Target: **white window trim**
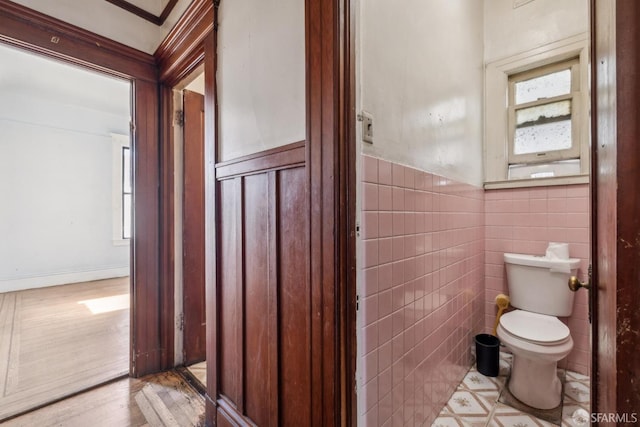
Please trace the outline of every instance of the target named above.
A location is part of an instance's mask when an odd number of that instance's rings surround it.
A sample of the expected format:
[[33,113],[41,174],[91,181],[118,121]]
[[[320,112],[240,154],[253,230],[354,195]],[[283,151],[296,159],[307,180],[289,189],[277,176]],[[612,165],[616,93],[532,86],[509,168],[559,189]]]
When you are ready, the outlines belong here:
[[[545,185],[563,185],[589,182],[589,101],[589,37],[586,32],[563,40],[539,47],[535,49],[487,64],[485,71],[485,121],[484,162],[485,189],[527,187]],[[509,76],[515,74],[568,59],[579,57],[580,79],[580,95],[584,113],[578,123],[580,139],[580,174],[550,178],[508,180],[509,155],[509,128],[507,103]]]
[[115,134],[111,133],[112,145],[112,217],[113,219],[112,242],[114,246],[126,246],[130,244],[130,239],[122,239],[122,233],[123,222],[122,215],[122,179],[123,174],[122,167],[122,149],[125,147],[130,147],[130,139],[129,135]]

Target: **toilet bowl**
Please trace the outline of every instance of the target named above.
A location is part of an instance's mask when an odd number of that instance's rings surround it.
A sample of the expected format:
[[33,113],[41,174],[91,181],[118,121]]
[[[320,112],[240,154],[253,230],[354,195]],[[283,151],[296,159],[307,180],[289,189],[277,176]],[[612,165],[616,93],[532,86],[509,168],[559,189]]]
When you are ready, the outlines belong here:
[[573,341],[570,335],[568,327],[555,317],[521,310],[515,310],[502,316],[496,333],[502,342],[514,355],[509,384],[509,391],[522,402],[532,407],[540,409],[551,409],[557,407],[561,401],[561,384],[557,374],[557,363],[569,354],[573,347]]
[[574,346],[568,327],[555,316],[570,316],[573,309],[574,294],[568,287],[569,276],[576,275],[579,259],[557,260],[538,256],[504,253],[507,276],[507,282],[512,306],[517,309],[503,315],[500,319],[497,331],[498,338],[513,354],[513,362],[508,387],[513,396],[531,407],[541,409],[551,409],[556,407],[562,402],[561,383],[557,375],[557,363],[568,355]]

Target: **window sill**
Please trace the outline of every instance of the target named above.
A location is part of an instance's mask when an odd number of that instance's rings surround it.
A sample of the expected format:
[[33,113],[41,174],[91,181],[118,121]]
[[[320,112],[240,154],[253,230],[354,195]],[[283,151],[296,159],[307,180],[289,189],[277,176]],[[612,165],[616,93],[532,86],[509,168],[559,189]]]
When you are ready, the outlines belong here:
[[501,181],[485,182],[484,187],[485,190],[532,187],[553,186],[565,185],[584,184],[589,184],[589,175],[584,175],[577,175],[557,177],[547,178],[540,178],[522,179]]

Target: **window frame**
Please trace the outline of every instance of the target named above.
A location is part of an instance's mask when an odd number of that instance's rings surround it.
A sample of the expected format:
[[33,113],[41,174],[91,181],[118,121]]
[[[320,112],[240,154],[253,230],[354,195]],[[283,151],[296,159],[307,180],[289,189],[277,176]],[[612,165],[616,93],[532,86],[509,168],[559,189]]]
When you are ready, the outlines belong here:
[[129,135],[111,133],[112,149],[112,242],[114,246],[124,246],[129,245],[132,238],[124,238],[124,154],[124,148],[128,148],[131,156],[132,154]]
[[[527,187],[587,183],[589,179],[589,68],[589,38],[587,32],[557,42],[546,45],[506,58],[486,64],[485,73],[485,129],[484,152],[484,185],[485,189]],[[544,75],[557,67],[562,70],[571,60],[576,60],[575,71],[577,78],[572,78],[572,140],[577,142],[570,153],[573,159],[579,159],[580,170],[579,174],[539,178],[517,178],[509,179],[509,165],[521,164],[540,165],[570,158],[565,150],[551,151],[541,159],[536,155],[513,155],[513,132],[515,124],[515,110],[511,112],[513,90],[510,86],[515,77],[523,81],[537,75]],[[541,102],[544,104],[549,103],[552,97]]]
[[[129,230],[129,234],[128,238],[125,234],[126,215],[127,213],[125,208],[126,204],[125,202],[126,196],[130,196],[130,207],[132,206],[133,190],[132,185],[129,191],[126,190],[125,183],[126,182],[125,175],[126,170],[125,165],[125,161],[126,157],[125,154],[128,150],[129,160],[129,173],[130,175],[129,180],[130,184],[132,184],[131,169],[131,146],[122,146],[121,149],[121,204],[122,202],[121,209],[122,222],[121,225],[121,238],[127,240],[131,239],[132,235],[132,230]],[[129,225],[131,228],[131,217],[132,212],[129,212],[130,217],[129,221]]]
[[[536,68],[509,76],[508,91],[508,107],[507,111],[509,128],[508,159],[509,165],[520,164],[529,164],[544,163],[562,160],[579,159],[580,155],[580,128],[579,124],[581,119],[580,86],[579,58],[568,59],[552,64]],[[567,100],[571,102],[571,137],[572,143],[570,148],[562,150],[552,150],[545,152],[540,152],[521,154],[515,154],[516,111],[528,108],[550,104]],[[570,69],[571,77],[570,93],[549,98],[544,98],[516,105],[515,100],[515,87],[517,83],[558,72],[566,69]]]

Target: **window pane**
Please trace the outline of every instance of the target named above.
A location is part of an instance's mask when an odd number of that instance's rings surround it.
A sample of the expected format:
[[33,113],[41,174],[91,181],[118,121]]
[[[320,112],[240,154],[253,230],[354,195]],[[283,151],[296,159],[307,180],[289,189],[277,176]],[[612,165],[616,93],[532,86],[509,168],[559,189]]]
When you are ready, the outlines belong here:
[[516,111],[516,128],[514,138],[514,154],[524,154],[560,150],[571,148],[572,144],[571,125],[571,101],[567,100],[523,109]]
[[130,147],[123,147],[122,155],[123,169],[123,193],[132,193],[131,186],[131,162]]
[[523,81],[515,83],[515,103],[516,105],[546,98],[569,94],[571,90],[571,69],[566,69]]
[[514,154],[525,154],[568,149],[572,147],[571,128],[571,119],[561,121],[520,128],[516,129],[514,140]]
[[509,179],[537,178],[552,177],[571,175],[576,175],[580,174],[580,159],[573,159],[571,160],[567,160],[537,164],[521,164],[509,165]]
[[132,208],[132,194],[124,194],[123,197],[123,239],[130,239],[131,237]]
[[518,110],[516,112],[516,127],[519,128],[538,125],[553,122],[566,120],[571,118],[571,100],[566,100],[532,107]]

